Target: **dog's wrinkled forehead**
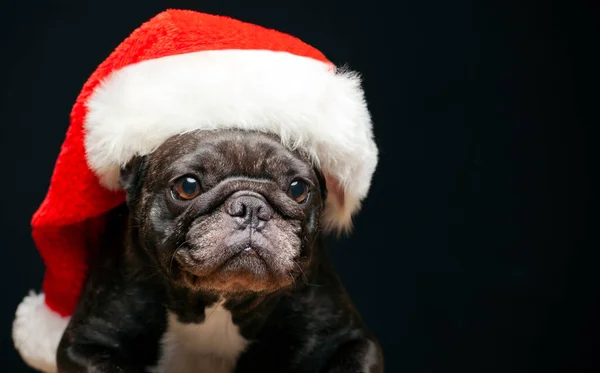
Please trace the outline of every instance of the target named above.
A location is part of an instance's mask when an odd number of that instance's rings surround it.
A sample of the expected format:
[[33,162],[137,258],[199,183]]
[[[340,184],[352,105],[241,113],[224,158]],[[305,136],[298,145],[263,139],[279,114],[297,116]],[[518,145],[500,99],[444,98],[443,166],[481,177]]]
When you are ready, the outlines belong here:
[[167,183],[171,178],[190,172],[190,166],[197,173],[205,177],[203,182],[214,185],[226,177],[237,176],[247,176],[255,178],[273,179],[273,177],[298,175],[310,178],[313,170],[307,159],[301,153],[289,151],[275,137],[262,133],[238,131],[199,131],[188,133],[170,138],[153,153],[148,172],[153,179],[164,179]]

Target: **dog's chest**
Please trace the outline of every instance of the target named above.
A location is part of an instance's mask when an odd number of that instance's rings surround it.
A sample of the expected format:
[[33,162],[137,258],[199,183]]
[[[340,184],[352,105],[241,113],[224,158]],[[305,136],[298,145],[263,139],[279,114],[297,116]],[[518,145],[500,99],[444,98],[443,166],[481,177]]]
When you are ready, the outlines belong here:
[[246,348],[248,341],[241,336],[238,327],[232,322],[231,313],[219,305],[205,309],[206,318],[202,324],[184,324],[179,322],[174,314],[168,313],[168,327],[162,339],[161,356],[158,364],[152,372],[159,373],[231,373],[240,354]]

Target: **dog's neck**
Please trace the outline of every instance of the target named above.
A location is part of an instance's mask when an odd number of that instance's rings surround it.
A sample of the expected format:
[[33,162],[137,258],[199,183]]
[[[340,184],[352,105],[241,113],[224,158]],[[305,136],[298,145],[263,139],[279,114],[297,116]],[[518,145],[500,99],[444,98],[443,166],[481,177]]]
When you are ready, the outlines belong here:
[[179,322],[184,323],[203,323],[208,316],[206,310],[219,306],[225,309],[231,313],[232,321],[242,329],[245,333],[249,337],[259,331],[261,326],[271,313],[285,292],[277,292],[266,294],[248,293],[244,294],[226,295],[226,296],[190,289],[186,287],[174,285],[166,281],[165,285],[167,301],[166,306],[169,311],[177,316]]

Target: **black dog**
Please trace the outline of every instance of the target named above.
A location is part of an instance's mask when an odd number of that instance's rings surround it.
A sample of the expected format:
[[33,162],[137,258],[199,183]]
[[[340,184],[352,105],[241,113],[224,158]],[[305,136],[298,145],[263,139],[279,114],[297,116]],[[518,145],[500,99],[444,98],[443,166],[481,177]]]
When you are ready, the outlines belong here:
[[362,321],[330,264],[320,232],[319,222],[327,191],[323,177],[300,152],[287,151],[276,138],[264,134],[235,131],[189,133],[171,138],[150,155],[136,158],[121,172],[121,184],[127,192],[127,204],[112,212],[103,244],[92,269],[83,295],[58,348],[57,364],[60,373],[91,372],[227,373],[231,372],[290,373],[379,373],[384,370],[381,349]]

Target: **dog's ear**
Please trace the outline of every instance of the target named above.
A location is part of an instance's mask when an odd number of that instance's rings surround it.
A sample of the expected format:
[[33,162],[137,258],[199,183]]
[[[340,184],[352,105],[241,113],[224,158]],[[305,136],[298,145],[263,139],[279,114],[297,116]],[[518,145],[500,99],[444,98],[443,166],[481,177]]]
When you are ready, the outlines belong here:
[[147,156],[136,156],[125,165],[120,171],[119,184],[127,193],[128,200],[137,195],[141,188],[143,178],[146,172],[148,163]]

